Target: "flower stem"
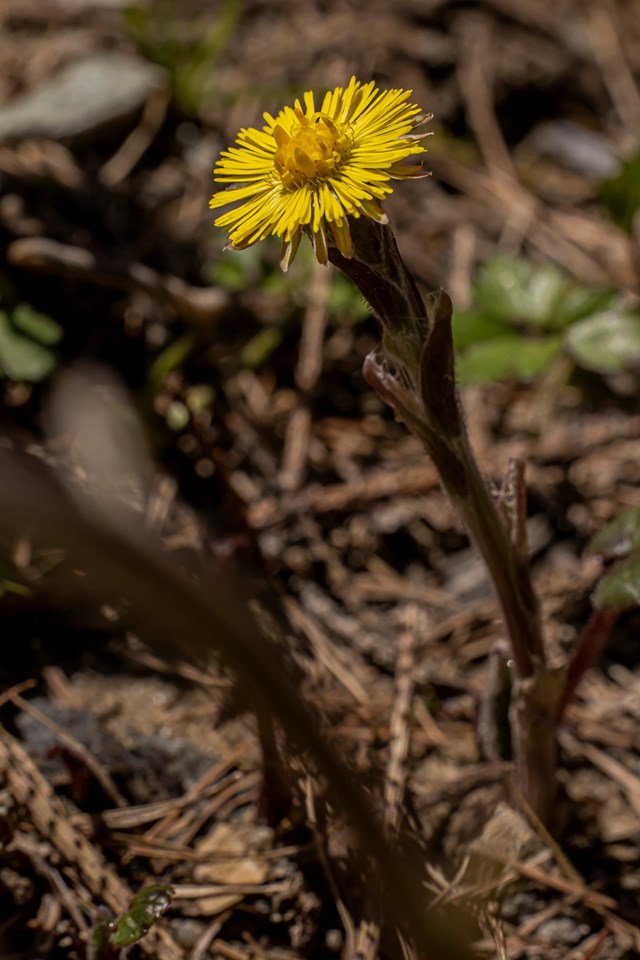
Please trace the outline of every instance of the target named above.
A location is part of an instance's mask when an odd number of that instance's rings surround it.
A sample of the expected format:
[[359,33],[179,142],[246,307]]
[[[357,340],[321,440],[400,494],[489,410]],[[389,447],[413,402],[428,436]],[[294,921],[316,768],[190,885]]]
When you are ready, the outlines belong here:
[[[354,256],[347,260],[335,247],[329,250],[330,259],[355,282],[376,313],[383,335],[381,348],[366,359],[363,372],[368,382],[393,409],[410,430],[422,440],[440,475],[442,484],[485,560],[501,606],[513,660],[514,680],[511,722],[517,773],[521,790],[538,816],[546,822],[551,814],[555,790],[557,705],[561,694],[561,677],[547,668],[538,602],[531,583],[528,559],[523,542],[523,517],[517,516],[512,531],[485,482],[471,450],[455,382],[450,299],[443,291],[423,301],[400,256],[391,230],[381,225],[360,219],[353,224]],[[513,498],[517,506],[523,501],[522,471],[515,469]]]
[[532,587],[527,561],[522,562],[510,541],[508,531],[499,513],[494,500],[472,454],[465,429],[455,444],[447,443],[445,451],[428,448],[442,479],[443,485],[484,559],[498,595],[511,644],[516,676],[522,680],[533,676],[537,668],[546,665],[537,599]]

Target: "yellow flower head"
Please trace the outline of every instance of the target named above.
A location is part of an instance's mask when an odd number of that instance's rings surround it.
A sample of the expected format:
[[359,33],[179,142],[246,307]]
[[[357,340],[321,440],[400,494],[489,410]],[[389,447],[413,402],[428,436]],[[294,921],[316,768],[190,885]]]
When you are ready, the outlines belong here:
[[320,110],[316,110],[313,92],[304,93],[304,109],[299,100],[280,111],[276,118],[265,112],[265,127],[241,129],[234,146],[223,152],[214,170],[215,181],[235,185],[214,195],[209,205],[214,209],[234,204],[233,208],[217,218],[214,225],[229,229],[228,247],[241,250],[272,234],[283,238],[281,265],[285,271],[295,256],[304,227],[310,232],[318,262],[328,263],[326,225],[330,228],[335,244],[345,258],[353,255],[348,217],[367,216],[384,224],[388,220],[377,202],[393,191],[388,181],[426,175],[420,163],[404,163],[408,156],[426,152],[421,143],[429,134],[420,129],[432,117],[406,101],[411,92],[398,89],[380,91],[372,81],[364,85],[352,77],[346,88],[338,87],[324,95]]

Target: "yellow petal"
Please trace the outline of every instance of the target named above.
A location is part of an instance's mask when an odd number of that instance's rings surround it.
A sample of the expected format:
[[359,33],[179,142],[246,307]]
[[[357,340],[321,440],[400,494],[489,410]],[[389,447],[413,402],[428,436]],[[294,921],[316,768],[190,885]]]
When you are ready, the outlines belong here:
[[251,127],[241,129],[234,145],[223,151],[214,169],[214,179],[230,189],[217,191],[210,203],[211,209],[229,208],[214,219],[216,225],[227,230],[233,248],[248,246],[272,234],[282,238],[282,268],[287,269],[294,257],[305,228],[310,233],[318,262],[327,263],[327,224],[340,251],[345,258],[353,254],[349,217],[367,216],[382,224],[388,221],[379,203],[393,190],[393,180],[428,176],[414,158],[426,151],[421,144],[428,134],[423,128],[431,116],[409,101],[410,91],[399,89],[380,90],[373,81],[362,83],[352,76],[345,87],[334,87],[317,100],[310,90],[275,114],[264,113],[265,126],[261,130]]
[[351,234],[347,218],[340,220],[335,220],[330,223],[331,230],[336,244],[340,252],[345,258],[350,259],[353,253],[353,248]]
[[312,232],[312,241],[315,255],[318,262],[323,265],[328,265],[328,252],[326,236],[324,228],[321,222],[318,232]]
[[279,263],[283,272],[286,272],[293,261],[298,250],[302,235],[302,229],[298,228],[289,240],[283,240],[281,254]]

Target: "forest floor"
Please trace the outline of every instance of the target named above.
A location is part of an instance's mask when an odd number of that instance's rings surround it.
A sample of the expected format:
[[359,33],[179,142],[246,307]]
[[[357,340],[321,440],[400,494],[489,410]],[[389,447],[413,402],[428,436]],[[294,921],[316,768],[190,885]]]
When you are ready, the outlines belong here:
[[[388,817],[404,820],[423,856],[426,884],[440,901],[462,906],[477,930],[474,956],[563,960],[629,960],[640,955],[640,688],[637,613],[622,615],[598,664],[585,678],[560,730],[560,792],[553,839],[507,806],[508,764],[489,754],[477,731],[492,652],[504,633],[488,576],[439,485],[427,455],[366,385],[359,371],[378,337],[375,321],[342,278],[315,263],[304,246],[286,278],[277,269],[276,243],[229,254],[208,210],[213,163],[238,130],[310,89],[329,89],[352,76],[412,90],[412,101],[435,113],[427,160],[432,178],[398,185],[386,205],[404,259],[425,292],[445,286],[459,311],[473,306],[478,269],[499,255],[557,264],[577,289],[608,289],[633,308],[640,292],[640,236],[614,222],[600,187],[640,145],[640,8],[637,2],[364,0],[151,3],[127,14],[121,0],[4,0],[0,5],[0,340],[2,445],[86,484],[82,453],[62,437],[53,388],[75,367],[83,390],[103,377],[107,394],[118,376],[141,417],[153,472],[136,507],[177,569],[191,553],[233,580],[252,594],[262,628],[281,635],[331,740]],[[375,905],[376,896],[356,866],[350,837],[318,780],[278,733],[267,761],[253,714],[221,666],[191,662],[175,636],[170,659],[108,589],[99,602],[59,577],[62,543],[37,546],[26,529],[3,553],[0,775],[0,956],[6,960],[82,958],[101,903],[115,914],[147,883],[166,879],[174,889],[168,914],[129,956],[286,960],[412,956]],[[624,508],[640,506],[639,364],[602,375],[563,358],[540,375],[471,382],[461,392],[471,438],[483,471],[498,488],[512,458],[526,462],[529,546],[551,662],[564,664],[587,620],[601,562],[583,552],[593,534]],[[478,837],[497,850],[502,866],[474,877],[460,868]],[[18,304],[50,324],[21,353]],[[84,427],[96,466],[109,429],[99,414]],[[283,807],[273,782],[282,773],[291,792]],[[126,469],[133,427],[119,451]]]

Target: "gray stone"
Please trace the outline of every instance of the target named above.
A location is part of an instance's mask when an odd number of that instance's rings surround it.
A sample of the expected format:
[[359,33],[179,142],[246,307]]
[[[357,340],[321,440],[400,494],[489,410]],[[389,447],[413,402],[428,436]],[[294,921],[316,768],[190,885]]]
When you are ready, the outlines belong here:
[[116,128],[134,117],[152,93],[167,86],[166,72],[141,58],[116,52],[98,51],[82,59],[71,62],[43,84],[0,107],[0,142],[39,138],[63,141],[89,140],[109,129]]
[[537,127],[531,138],[536,149],[545,157],[569,169],[581,174],[601,179],[615,175],[620,167],[620,161],[610,141],[602,134],[569,120],[562,119],[548,122]]

